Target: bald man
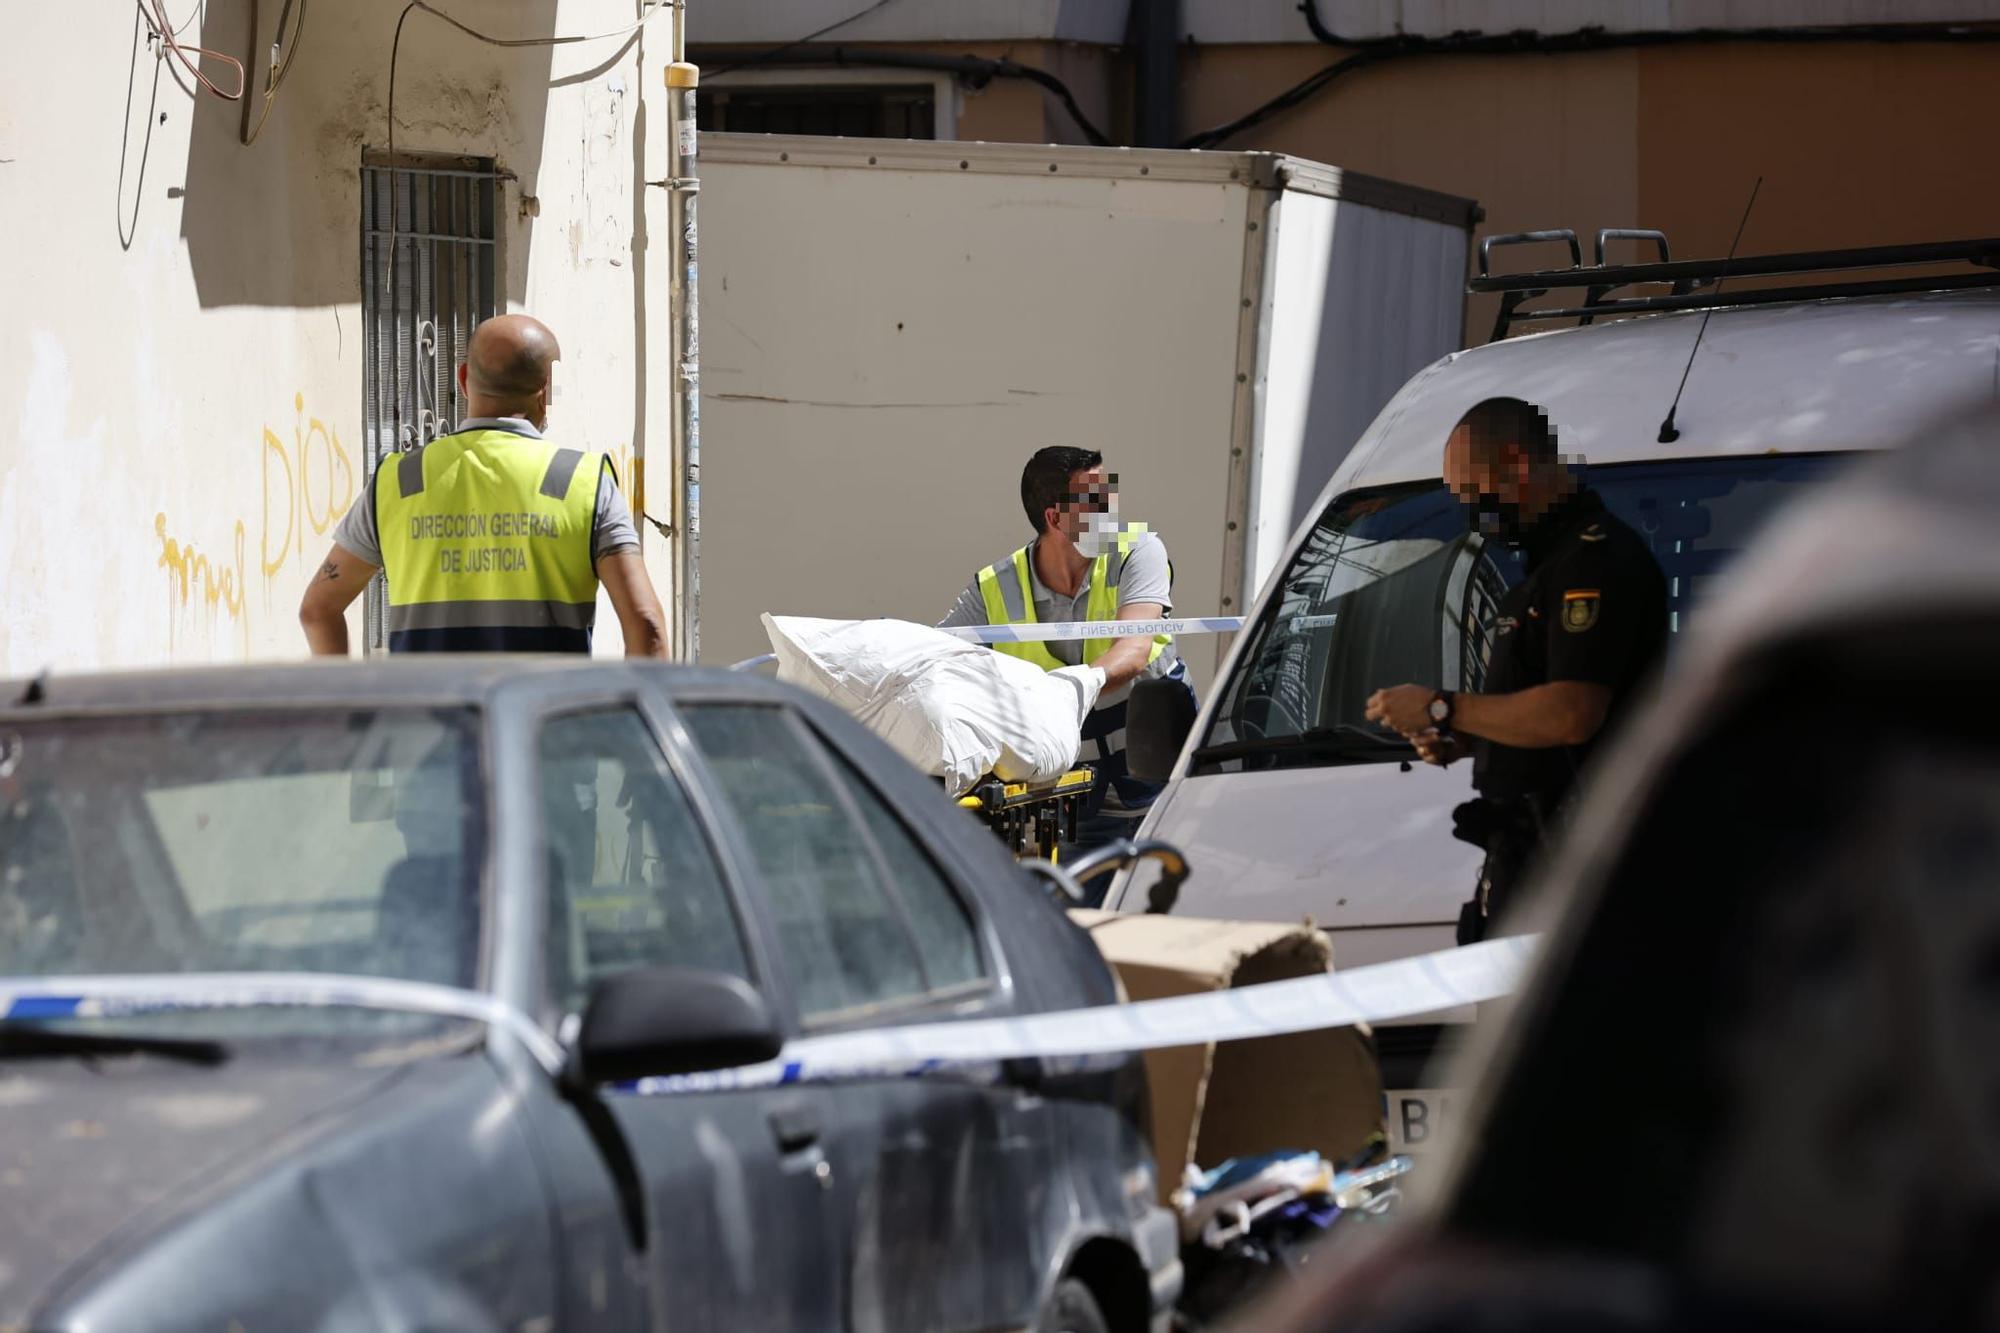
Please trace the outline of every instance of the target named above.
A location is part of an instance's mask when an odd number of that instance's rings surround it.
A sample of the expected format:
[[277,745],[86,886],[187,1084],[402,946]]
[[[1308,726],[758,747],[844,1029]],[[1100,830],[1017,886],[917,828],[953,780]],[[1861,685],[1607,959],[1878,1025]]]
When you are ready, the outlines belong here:
[[387,573],[390,651],[589,652],[599,585],[607,592],[622,626],[627,657],[666,657],[665,616],[640,557],[638,532],[606,457],[545,441],[551,371],[561,349],[547,326],[523,314],[488,319],[477,327],[457,378],[470,413],[454,433],[386,458],[336,530],[333,547],[305,593],[298,615],[313,654],[344,657],[349,651],[345,611],[379,568]]

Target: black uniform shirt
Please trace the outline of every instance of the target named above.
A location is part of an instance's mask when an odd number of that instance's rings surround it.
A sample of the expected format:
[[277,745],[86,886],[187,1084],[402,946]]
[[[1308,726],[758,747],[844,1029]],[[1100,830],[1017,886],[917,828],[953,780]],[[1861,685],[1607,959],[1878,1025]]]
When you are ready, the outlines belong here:
[[[1608,686],[1614,694],[1600,737],[1616,722],[1633,689],[1663,654],[1667,635],[1665,577],[1640,535],[1609,512],[1594,491],[1580,490],[1542,518],[1524,539],[1526,577],[1501,600],[1492,633],[1491,648],[1481,694],[1506,694],[1557,681],[1580,681]],[[1550,808],[1563,794],[1592,746],[1524,749],[1473,738],[1474,783],[1482,795],[1504,800],[1533,795]]]

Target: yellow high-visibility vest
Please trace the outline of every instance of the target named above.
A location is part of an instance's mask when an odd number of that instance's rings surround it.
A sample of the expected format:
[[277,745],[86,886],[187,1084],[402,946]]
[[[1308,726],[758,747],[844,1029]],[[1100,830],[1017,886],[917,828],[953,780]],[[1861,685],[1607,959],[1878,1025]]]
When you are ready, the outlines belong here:
[[[981,569],[978,580],[989,625],[1037,624],[1031,580],[1032,545],[1015,552],[1011,560]],[[1118,585],[1126,557],[1147,530],[1144,524],[1133,524],[1129,530],[1119,535],[1116,550],[1098,557],[1091,564],[1085,618],[1090,621],[1116,620],[1119,606]],[[1067,666],[1041,642],[990,644],[995,650],[1052,670]],[[1089,665],[1114,646],[1114,638],[1093,638],[1084,640],[1083,663]],[[1155,636],[1148,657],[1149,665],[1174,643],[1170,635]]]
[[390,651],[454,651],[589,652],[598,590],[591,545],[603,456],[503,430],[477,429],[446,436],[382,462],[374,482],[377,525],[388,591],[388,630]]

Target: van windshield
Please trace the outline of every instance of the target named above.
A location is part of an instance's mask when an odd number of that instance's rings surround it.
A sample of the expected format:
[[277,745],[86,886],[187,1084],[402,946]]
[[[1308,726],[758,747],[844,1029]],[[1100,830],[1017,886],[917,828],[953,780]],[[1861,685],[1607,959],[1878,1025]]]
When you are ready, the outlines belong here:
[[[1525,572],[1514,550],[1469,532],[1465,510],[1439,481],[1340,496],[1328,507],[1287,569],[1224,686],[1220,705],[1198,752],[1195,772],[1402,760],[1409,746],[1364,721],[1365,700],[1377,688],[1406,682],[1474,692],[1481,688],[1496,606]],[[1802,488],[1823,480],[1847,456],[1794,454],[1589,467],[1584,482],[1647,541],[1667,578],[1669,629],[1676,639],[1710,588],[1713,576],[1741,551],[1763,520]]]

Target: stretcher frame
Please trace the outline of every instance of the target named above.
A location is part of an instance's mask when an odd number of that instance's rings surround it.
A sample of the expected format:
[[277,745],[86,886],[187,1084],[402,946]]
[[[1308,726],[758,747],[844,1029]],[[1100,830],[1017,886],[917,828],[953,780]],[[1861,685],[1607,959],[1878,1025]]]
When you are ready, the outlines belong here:
[[1075,841],[1083,807],[1096,782],[1093,770],[1082,766],[1069,770],[1052,784],[1009,783],[989,774],[958,799],[958,803],[991,829],[1018,859],[1037,859],[1057,863],[1061,843]]

